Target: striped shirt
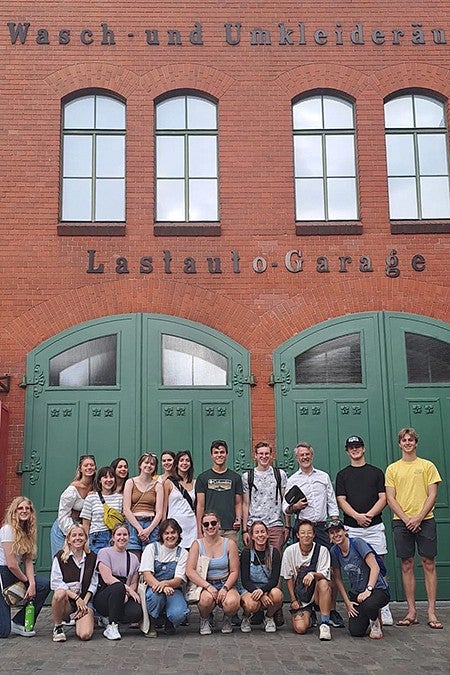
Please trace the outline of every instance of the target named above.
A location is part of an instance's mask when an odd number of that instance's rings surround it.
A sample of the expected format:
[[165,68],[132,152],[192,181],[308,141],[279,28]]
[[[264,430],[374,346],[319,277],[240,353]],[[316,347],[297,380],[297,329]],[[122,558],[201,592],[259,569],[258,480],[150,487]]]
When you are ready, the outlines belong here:
[[[93,492],[88,494],[85,500],[80,516],[81,519],[86,519],[90,521],[90,525],[89,534],[102,531],[107,531],[108,529],[104,522],[103,515],[104,513],[103,504],[97,492]],[[107,505],[113,507],[122,513],[123,509],[123,495],[115,493],[110,495],[102,495]]]

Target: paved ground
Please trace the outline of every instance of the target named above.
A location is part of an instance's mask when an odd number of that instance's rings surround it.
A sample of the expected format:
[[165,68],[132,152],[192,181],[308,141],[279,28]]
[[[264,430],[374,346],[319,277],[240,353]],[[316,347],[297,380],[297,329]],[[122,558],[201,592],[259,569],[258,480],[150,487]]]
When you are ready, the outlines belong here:
[[[376,641],[351,638],[346,629],[332,629],[333,637],[332,642],[319,642],[316,631],[299,637],[286,624],[275,634],[265,634],[261,627],[254,627],[251,634],[242,634],[237,627],[232,635],[217,634],[202,637],[198,633],[198,615],[194,609],[189,627],[181,628],[175,636],[160,635],[157,639],[146,639],[138,630],[123,629],[121,642],[110,642],[104,638],[100,629],[96,629],[91,642],[82,643],[74,637],[73,629],[68,629],[68,642],[54,644],[51,639],[52,620],[49,608],[45,608],[38,620],[36,637],[28,639],[16,636],[1,641],[0,660],[0,672],[5,673],[91,673],[112,675],[123,672],[174,673],[212,675],[223,673],[264,673],[280,675],[284,673],[304,672],[310,675],[321,673],[342,674],[391,673],[395,675],[427,673],[450,674],[450,603],[439,603],[439,616],[445,625],[444,630],[432,630],[427,627],[425,607],[419,606],[420,625],[407,628],[386,627],[384,640]],[[404,616],[404,605],[391,603],[395,620]],[[285,605],[285,617],[289,616]]]

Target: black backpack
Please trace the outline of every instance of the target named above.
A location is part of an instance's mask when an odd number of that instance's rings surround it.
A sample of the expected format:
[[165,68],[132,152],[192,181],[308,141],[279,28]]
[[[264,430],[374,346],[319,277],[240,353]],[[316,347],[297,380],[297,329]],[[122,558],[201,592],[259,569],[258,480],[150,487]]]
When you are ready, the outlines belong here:
[[[275,503],[278,504],[278,496],[281,501],[281,470],[277,467],[272,467],[276,481]],[[253,487],[256,491],[258,489],[254,482],[255,469],[251,468],[248,472],[249,499],[250,501]]]

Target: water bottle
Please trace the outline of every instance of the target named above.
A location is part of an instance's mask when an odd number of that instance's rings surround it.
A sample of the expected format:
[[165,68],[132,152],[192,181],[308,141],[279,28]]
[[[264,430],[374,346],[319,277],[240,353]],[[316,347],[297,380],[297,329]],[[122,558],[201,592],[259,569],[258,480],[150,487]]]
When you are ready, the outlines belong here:
[[25,618],[24,627],[26,632],[32,631],[34,627],[35,611],[34,605],[31,600],[26,606],[25,611]]

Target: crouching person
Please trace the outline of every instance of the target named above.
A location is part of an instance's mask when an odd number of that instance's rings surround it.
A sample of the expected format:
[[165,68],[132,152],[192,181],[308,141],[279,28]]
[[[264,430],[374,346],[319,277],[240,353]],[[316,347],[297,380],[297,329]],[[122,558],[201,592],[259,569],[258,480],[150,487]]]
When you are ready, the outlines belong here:
[[[369,638],[378,639],[383,637],[379,616],[380,609],[388,604],[390,598],[389,587],[383,576],[373,550],[365,541],[359,538],[349,538],[342,522],[333,520],[328,527],[329,536],[333,545],[331,550],[333,573],[337,587],[343,598],[349,617],[349,633],[355,637],[365,637],[370,626]],[[346,593],[341,573],[341,567],[346,571],[350,584],[350,590]]]
[[66,635],[61,622],[75,620],[75,632],[78,638],[84,641],[91,639],[94,628],[94,615],[93,610],[89,603],[96,590],[98,582],[98,574],[96,570],[96,554],[89,551],[87,534],[81,524],[73,524],[67,533],[63,549],[56,554],[53,560],[51,572],[50,586],[54,593],[52,601],[52,612],[54,621],[53,642],[66,642]]
[[186,565],[188,554],[186,550],[180,546],[182,530],[178,522],[172,517],[163,521],[159,528],[159,541],[148,544],[144,550],[141,561],[140,570],[148,587],[146,591],[146,603],[150,621],[150,629],[144,634],[148,637],[156,637],[155,621],[160,617],[164,617],[164,633],[173,634],[176,628],[183,623],[189,614],[189,610],[182,589],[182,584],[186,582]]
[[315,532],[313,522],[304,519],[300,523],[297,533],[298,542],[286,548],[282,558],[281,575],[286,581],[291,603],[290,608],[293,630],[299,634],[304,634],[312,625],[312,618],[315,614],[315,606],[319,607],[321,614],[321,623],[319,627],[319,640],[331,640],[330,617],[331,599],[330,576],[330,554],[327,548],[314,542]]

